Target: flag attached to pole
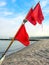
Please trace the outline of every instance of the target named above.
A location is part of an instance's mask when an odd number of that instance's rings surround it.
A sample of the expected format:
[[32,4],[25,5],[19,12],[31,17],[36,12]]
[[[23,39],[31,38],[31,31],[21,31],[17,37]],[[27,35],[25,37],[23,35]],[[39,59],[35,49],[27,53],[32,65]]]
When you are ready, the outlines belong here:
[[34,25],[36,25],[36,23],[35,19],[32,15],[33,11],[33,9],[31,8],[27,15],[25,19],[27,19],[27,21],[28,21]]
[[41,7],[39,3],[38,2],[34,9],[32,15],[33,18],[33,15],[37,23],[38,22],[40,24],[42,24],[42,22],[44,19],[44,18]]
[[20,28],[14,38],[14,39],[19,41],[26,46],[28,46],[30,44],[29,41],[29,37],[26,31],[24,24],[22,24]]

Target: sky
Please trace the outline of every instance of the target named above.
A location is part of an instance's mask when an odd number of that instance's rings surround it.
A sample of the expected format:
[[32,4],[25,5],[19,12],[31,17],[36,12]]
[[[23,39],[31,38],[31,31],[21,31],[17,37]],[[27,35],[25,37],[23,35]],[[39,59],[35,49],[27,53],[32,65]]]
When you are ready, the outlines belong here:
[[0,0],[0,37],[3,37],[1,36],[5,37],[5,36],[9,37],[13,37],[16,33],[20,27],[23,21],[23,20],[27,14],[31,7],[34,8],[36,4],[40,1],[40,3],[44,17],[44,19],[42,25],[41,25],[37,23],[37,25],[36,26],[32,25],[29,21],[25,24],[26,30],[29,36],[49,36],[49,0]]

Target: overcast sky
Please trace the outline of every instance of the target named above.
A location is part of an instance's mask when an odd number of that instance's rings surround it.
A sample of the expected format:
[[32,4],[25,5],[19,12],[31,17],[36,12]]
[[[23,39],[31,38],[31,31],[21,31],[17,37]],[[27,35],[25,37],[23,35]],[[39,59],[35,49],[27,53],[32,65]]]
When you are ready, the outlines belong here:
[[[19,28],[22,23],[23,20],[30,9],[31,7],[35,8],[34,7],[39,1],[39,0],[0,0],[0,37],[3,36],[13,37]],[[43,25],[40,25],[38,24],[35,26],[28,22],[25,24],[26,30],[28,32],[29,36],[49,36],[49,0],[40,0],[40,2],[41,7],[43,12],[44,18]]]

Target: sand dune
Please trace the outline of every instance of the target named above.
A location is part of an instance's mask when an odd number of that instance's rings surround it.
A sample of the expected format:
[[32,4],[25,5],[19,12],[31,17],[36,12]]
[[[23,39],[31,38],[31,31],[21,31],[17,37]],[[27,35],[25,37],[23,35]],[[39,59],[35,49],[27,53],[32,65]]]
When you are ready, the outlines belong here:
[[49,39],[46,39],[38,41],[31,45],[17,52],[10,55],[6,57],[2,64],[3,65],[49,65]]

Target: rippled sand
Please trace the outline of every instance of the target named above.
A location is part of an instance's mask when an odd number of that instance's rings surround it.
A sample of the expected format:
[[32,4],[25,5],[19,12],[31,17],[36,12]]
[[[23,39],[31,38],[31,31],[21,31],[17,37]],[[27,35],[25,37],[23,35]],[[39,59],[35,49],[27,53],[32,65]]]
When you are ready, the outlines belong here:
[[38,41],[31,45],[23,49],[16,53],[14,53],[6,57],[2,64],[3,65],[49,65],[49,39],[45,39],[45,40]]

